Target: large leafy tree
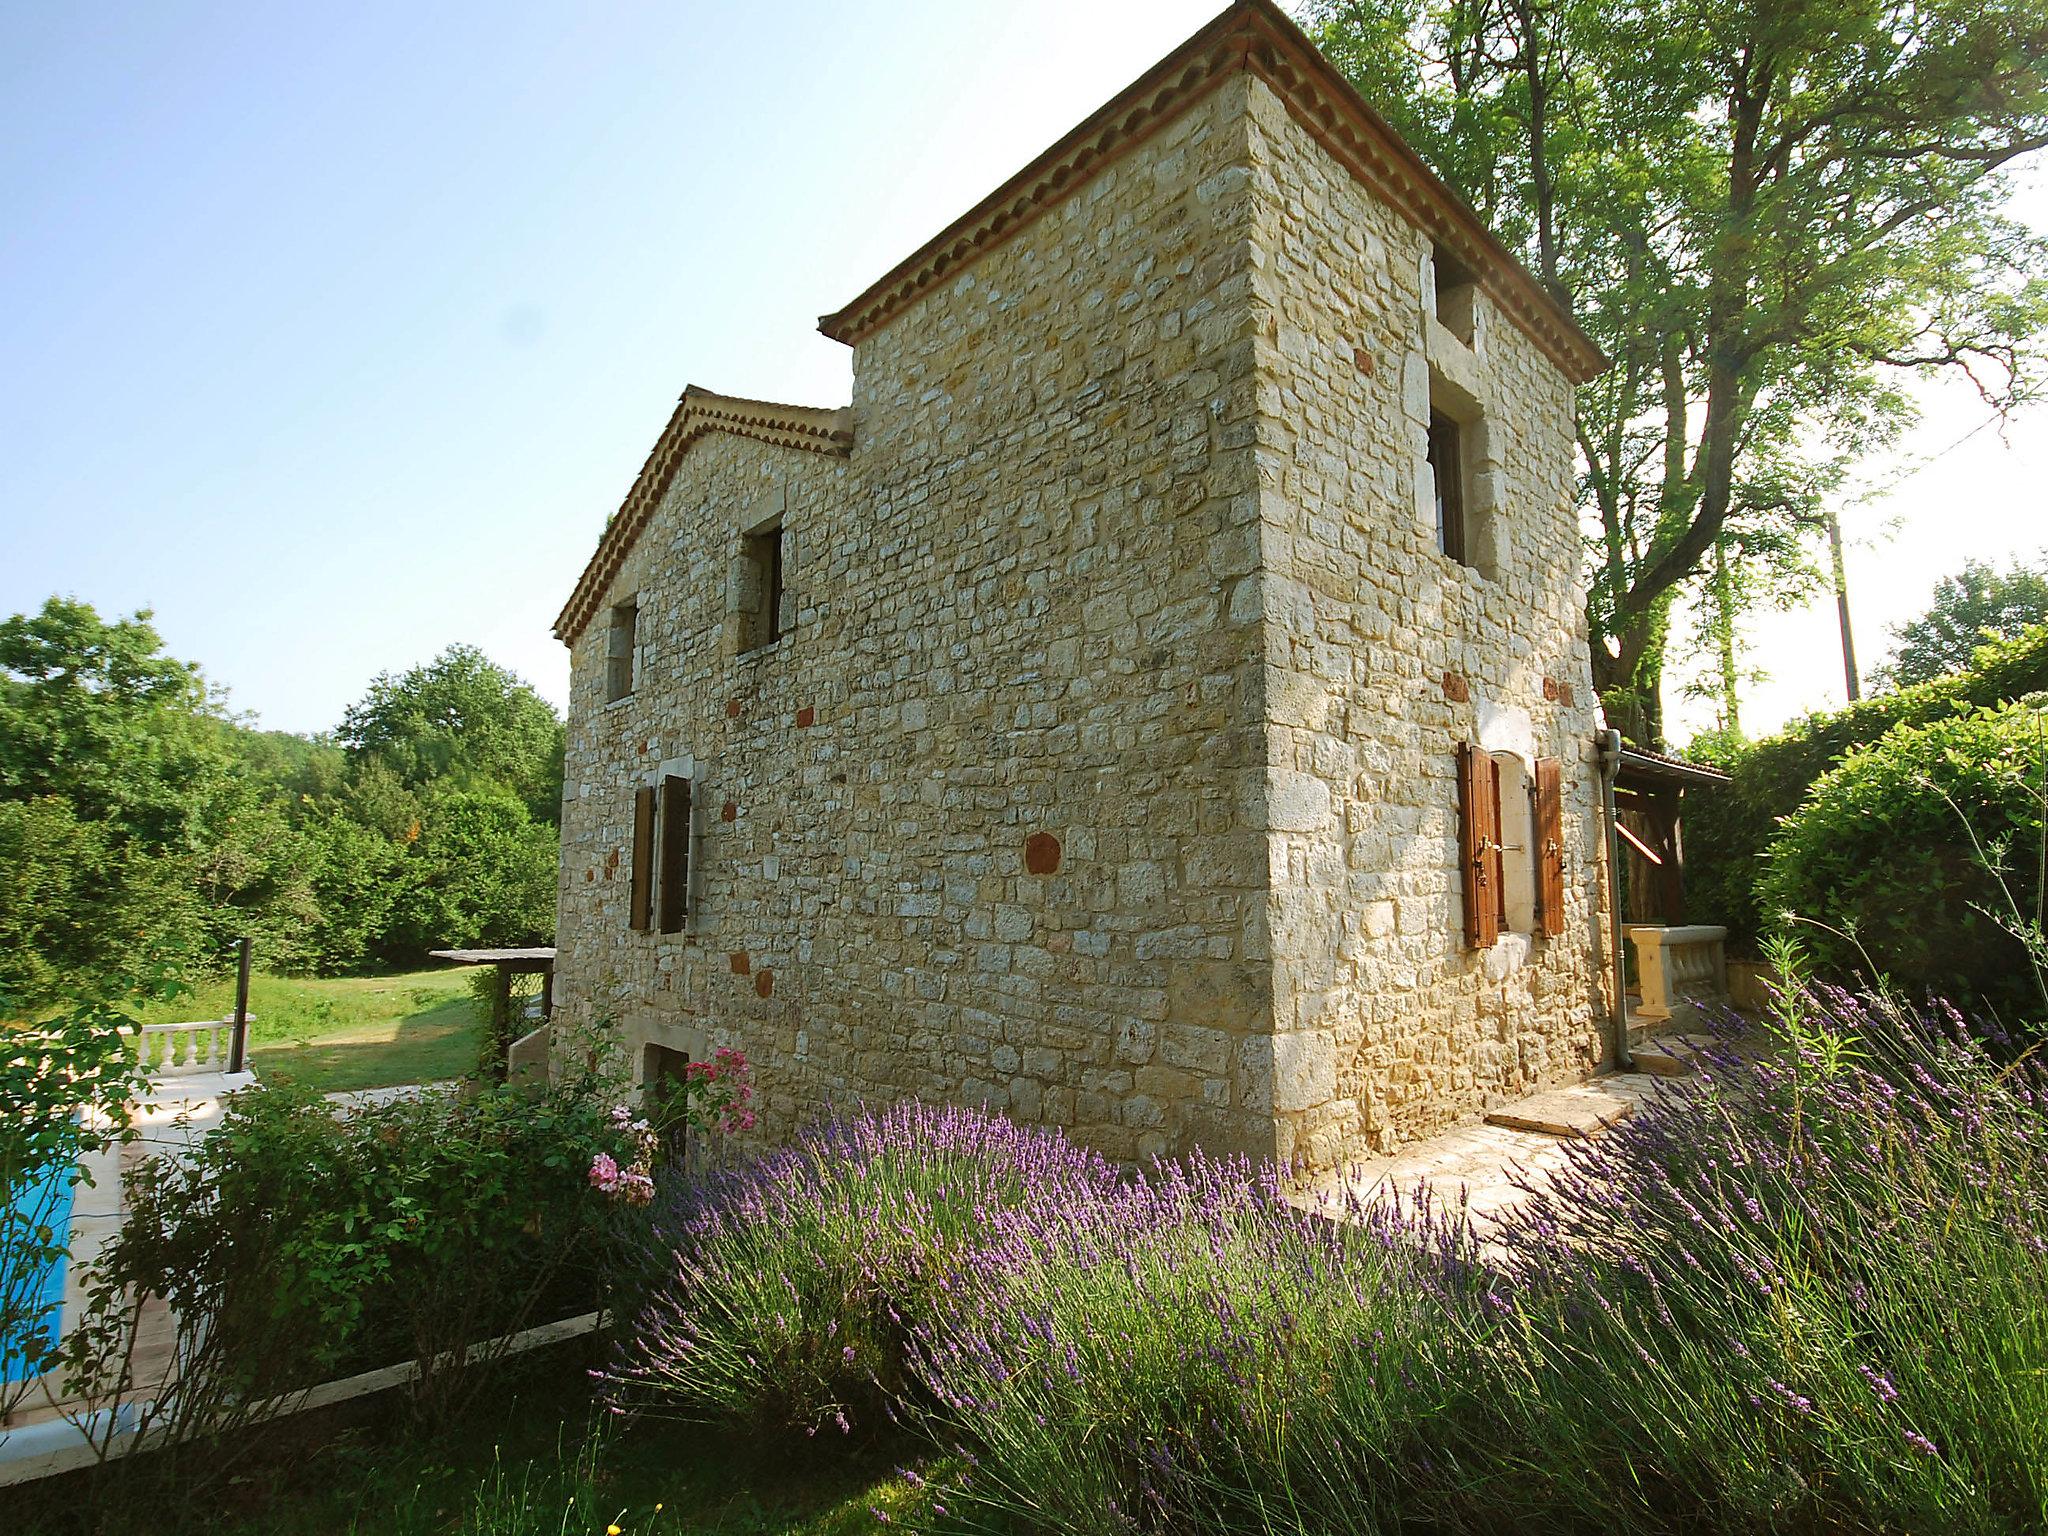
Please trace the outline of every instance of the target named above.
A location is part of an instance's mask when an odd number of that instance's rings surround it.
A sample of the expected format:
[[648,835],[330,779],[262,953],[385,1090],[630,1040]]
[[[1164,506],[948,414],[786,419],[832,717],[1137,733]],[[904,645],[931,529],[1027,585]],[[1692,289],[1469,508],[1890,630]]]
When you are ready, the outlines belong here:
[[0,623],[0,800],[60,797],[85,821],[110,825],[118,837],[160,852],[186,847],[205,797],[229,767],[229,753],[198,669],[165,654],[147,611],[108,622],[87,603],[52,596],[35,615],[17,614]]
[[1674,603],[1720,559],[1744,578],[1714,595],[1762,602],[1809,578],[1821,510],[1857,456],[1894,439],[1913,418],[1904,377],[1947,370],[1969,378],[1992,409],[2008,412],[2036,390],[2048,297],[2048,247],[2004,212],[2012,162],[2048,142],[2048,0],[1688,0],[1653,6],[1622,0],[1310,0],[1305,17],[1326,52],[1579,317],[1614,365],[1579,393],[1578,434],[1592,570],[1589,610],[1595,677],[1611,717],[1639,740],[1662,739],[1662,680]]
[[338,737],[358,763],[381,765],[407,789],[417,791],[436,783],[469,790],[503,786],[519,798],[533,816],[553,823],[559,820],[564,736],[561,720],[531,686],[472,647],[456,644],[428,664],[400,675],[380,674],[362,700],[348,709]]
[[1960,572],[1939,582],[1929,609],[1918,618],[1894,630],[1892,655],[1876,671],[1876,680],[1887,689],[1908,686],[1967,670],[1978,647],[1990,640],[2015,638],[2030,627],[2048,623],[2048,559],[2034,565],[2016,561],[2004,571],[1984,561],[1968,560]]

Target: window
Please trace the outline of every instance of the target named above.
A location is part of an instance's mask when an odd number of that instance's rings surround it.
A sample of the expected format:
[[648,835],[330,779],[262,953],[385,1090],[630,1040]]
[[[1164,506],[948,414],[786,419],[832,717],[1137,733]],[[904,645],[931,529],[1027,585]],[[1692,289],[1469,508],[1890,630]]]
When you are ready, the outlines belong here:
[[1442,246],[1436,246],[1432,251],[1433,312],[1438,321],[1459,340],[1468,346],[1473,345],[1477,287],[1472,273]]
[[687,1122],[680,1113],[684,1095],[690,1059],[686,1052],[648,1043],[643,1052],[641,1075],[644,1109],[654,1123],[670,1122],[663,1139],[662,1156],[664,1161],[680,1166],[687,1162]]
[[665,775],[660,791],[659,928],[664,934],[682,931],[689,906],[689,882],[692,824],[692,793],[689,779],[675,775]]
[[740,651],[749,651],[774,643],[783,635],[784,573],[783,527],[779,521],[768,527],[745,536],[742,550]]
[[655,790],[650,787],[642,787],[635,792],[630,875],[631,885],[629,925],[634,931],[646,932],[652,925],[652,885],[656,804]]
[[1433,477],[1437,546],[1447,557],[1468,565],[1463,474],[1463,445],[1461,428],[1457,422],[1440,412],[1432,411],[1427,438],[1427,461]]
[[635,683],[635,659],[637,640],[637,598],[612,606],[606,652],[606,702],[615,702],[632,694]]
[[1491,948],[1503,931],[1559,935],[1564,924],[1564,870],[1561,760],[1554,758],[1537,759],[1533,778],[1517,752],[1492,753],[1468,743],[1459,747],[1459,848],[1465,943],[1471,948]]
[[1534,930],[1536,901],[1534,879],[1534,784],[1519,755],[1508,752],[1493,753],[1497,835],[1500,846],[1501,874],[1497,896],[1500,930],[1525,933]]

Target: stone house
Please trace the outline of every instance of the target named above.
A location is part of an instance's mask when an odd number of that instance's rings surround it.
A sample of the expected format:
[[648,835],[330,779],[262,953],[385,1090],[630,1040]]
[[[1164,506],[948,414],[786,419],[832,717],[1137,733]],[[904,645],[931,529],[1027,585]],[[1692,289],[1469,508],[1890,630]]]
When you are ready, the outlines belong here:
[[1573,387],[1604,365],[1594,345],[1270,3],[1242,0],[820,327],[854,350],[852,403],[836,409],[758,402],[687,388],[556,624],[574,656],[558,913],[557,1012],[622,1030],[651,1080],[726,1043],[750,1053],[767,1138],[831,1107],[911,1096],[991,1105],[1126,1158],[1199,1147],[1331,1165],[1594,1071],[1603,1052],[1599,783],[1573,492]]

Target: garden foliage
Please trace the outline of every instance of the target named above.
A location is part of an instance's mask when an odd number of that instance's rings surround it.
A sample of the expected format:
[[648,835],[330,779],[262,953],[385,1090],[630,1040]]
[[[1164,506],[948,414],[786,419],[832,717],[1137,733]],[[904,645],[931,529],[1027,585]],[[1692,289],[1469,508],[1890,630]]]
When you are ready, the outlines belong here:
[[587,1186],[591,1160],[631,1146],[631,1117],[618,1114],[617,1083],[592,1071],[575,1074],[542,1092],[499,1085],[437,1090],[348,1110],[287,1082],[259,1084],[227,1098],[224,1121],[185,1158],[149,1158],[126,1177],[127,1216],[95,1268],[91,1316],[71,1344],[74,1365],[104,1401],[132,1397],[132,1327],[137,1296],[161,1297],[178,1321],[182,1365],[175,1389],[148,1411],[177,1433],[210,1433],[271,1399],[320,1382],[413,1358],[423,1365],[414,1396],[436,1418],[458,1411],[480,1380],[470,1347],[594,1307],[614,1213]]
[[1811,788],[1853,749],[1873,744],[1894,726],[1927,726],[2048,690],[2048,626],[2035,626],[2016,639],[1978,648],[1971,670],[1878,696],[1840,710],[1807,716],[1776,736],[1753,742],[1694,743],[1690,753],[1729,772],[1732,784],[1687,793],[1685,807],[1687,904],[1699,920],[1727,924],[1733,952],[1754,956],[1776,920],[1762,902],[1757,888],[1765,853],[1783,820],[1798,810]]
[[127,1138],[131,1120],[129,1104],[140,1076],[137,1061],[124,1034],[131,1021],[109,1002],[82,1000],[33,1028],[12,1028],[0,1033],[0,1368],[0,1416],[12,1411],[32,1378],[47,1369],[60,1347],[56,1316],[46,1307],[45,1276],[69,1251],[69,1221],[52,1220],[52,1207],[69,1208],[58,1196],[85,1178],[80,1158]]
[[824,1121],[757,1161],[717,1173],[656,1206],[639,1281],[640,1299],[621,1308],[635,1323],[624,1332],[608,1377],[620,1402],[755,1431],[841,1434],[873,1431],[884,1410],[907,1389],[903,1355],[911,1329],[928,1316],[934,1289],[1014,1211],[1090,1201],[1115,1186],[1115,1170],[1051,1131],[1022,1128],[999,1116],[906,1103],[881,1113]]
[[1340,1224],[1295,1207],[1251,1167],[1194,1159],[1120,1177],[1053,1136],[963,1112],[904,1107],[822,1127],[796,1148],[714,1181],[664,1228],[677,1251],[621,1338],[609,1388],[620,1403],[728,1423],[808,1428],[886,1406],[928,1447],[918,1507],[936,1529],[1096,1532],[2041,1530],[2048,1517],[2048,1080],[2035,1062],[2003,1063],[1946,1014],[1821,992],[1785,1009],[1769,1056],[1721,1048],[1610,1136],[1574,1147],[1559,1183],[1483,1234],[1456,1213],[1384,1205]]
[[2045,799],[2048,795],[2048,704],[2007,706],[1921,726],[1897,726],[1870,746],[1853,750],[1815,785],[1772,842],[1757,889],[1767,911],[1803,917],[1800,937],[1823,972],[1843,977],[1876,965],[1890,982],[1919,996],[1939,993],[1970,1009],[1989,1009],[2011,1020],[2048,1018],[2048,1003],[2030,960],[2024,927],[2039,924]]

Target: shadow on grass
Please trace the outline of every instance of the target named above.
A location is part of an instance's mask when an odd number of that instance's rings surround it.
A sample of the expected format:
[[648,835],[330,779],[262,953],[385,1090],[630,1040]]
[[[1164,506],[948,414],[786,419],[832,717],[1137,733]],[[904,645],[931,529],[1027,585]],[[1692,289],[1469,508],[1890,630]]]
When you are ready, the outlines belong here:
[[588,1369],[601,1358],[588,1340],[498,1366],[492,1390],[469,1421],[438,1437],[422,1433],[397,1392],[285,1420],[259,1430],[226,1476],[205,1480],[205,1467],[188,1459],[182,1468],[156,1457],[0,1492],[0,1529],[74,1536],[116,1531],[206,1536],[560,1536],[619,1527],[626,1536],[843,1536],[877,1530],[874,1507],[914,1515],[908,1488],[891,1469],[909,1456],[907,1447],[826,1444],[768,1447],[687,1425],[655,1420],[622,1427],[599,1413],[591,1399]]
[[299,1039],[253,1043],[250,1054],[261,1076],[288,1076],[326,1092],[349,1091],[400,1084],[428,1082],[465,1075],[475,1067],[482,1038],[481,1016],[474,1002],[464,995],[429,1000],[417,997],[408,1011],[387,1023]]

